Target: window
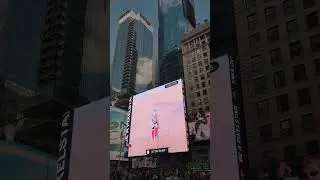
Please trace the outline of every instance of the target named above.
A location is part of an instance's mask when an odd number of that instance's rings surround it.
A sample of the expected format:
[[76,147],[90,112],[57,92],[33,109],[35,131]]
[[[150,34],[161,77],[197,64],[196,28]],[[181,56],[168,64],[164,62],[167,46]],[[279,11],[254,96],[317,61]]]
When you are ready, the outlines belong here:
[[292,36],[296,34],[298,31],[298,27],[299,29],[297,19],[293,19],[295,20],[288,21],[287,24],[287,30],[288,36]]
[[305,144],[305,149],[307,154],[309,155],[313,155],[318,154],[319,150],[318,141],[316,140],[310,140],[311,141],[307,141]]
[[285,159],[283,160],[288,161],[290,162],[296,158],[296,146],[294,145],[288,145],[284,147],[283,150],[284,157]]
[[290,58],[293,60],[300,58],[303,56],[303,52],[302,45],[300,41],[296,41],[298,42],[294,42],[290,44]]
[[194,70],[193,73],[195,75],[197,75],[198,74],[197,70]]
[[266,83],[266,81],[265,77],[261,77],[254,79],[254,84],[255,92],[258,93],[263,93],[267,88]]
[[260,41],[260,33],[255,33],[255,34],[249,37],[250,47],[251,48],[257,47],[259,45]]
[[280,95],[276,97],[277,109],[278,112],[283,113],[289,111],[290,109],[288,97],[288,95],[286,94],[282,95]]
[[200,66],[202,66],[202,62],[200,62],[202,61],[198,62],[198,66],[202,67]]
[[258,72],[264,67],[260,64],[263,64],[260,62],[263,62],[262,55],[255,55],[257,56],[252,56],[251,59],[251,64],[252,72]]
[[204,89],[203,91],[203,95],[207,95],[207,90]]
[[201,105],[202,104],[202,100],[200,98],[197,102],[197,105]]
[[316,59],[314,61],[315,72],[316,76],[320,76],[320,58]]
[[247,15],[248,28],[249,30],[253,30],[256,29],[256,28],[258,24],[258,18],[256,13],[252,14],[248,16]]
[[317,10],[316,12],[311,13],[306,16],[306,21],[307,29],[311,29],[317,27],[319,23],[318,14]]
[[205,79],[205,76],[204,75],[200,75],[200,79],[203,80]]
[[195,102],[193,101],[191,101],[191,106],[194,107],[195,106]]
[[311,103],[311,98],[310,89],[308,88],[302,88],[304,89],[299,89],[297,92],[298,103],[300,107],[307,105],[310,105]]
[[302,64],[298,65],[297,65],[293,67],[293,71],[294,79],[297,83],[298,82],[304,81],[308,79],[306,74],[306,70],[304,65]]
[[199,97],[201,96],[200,92],[196,92],[196,96]]
[[260,141],[263,142],[270,142],[272,139],[272,125],[270,122],[270,124],[260,127]]
[[208,59],[204,59],[204,62],[206,65],[210,63],[209,62]]
[[209,103],[209,98],[207,97],[205,97],[204,100],[205,103]]
[[290,119],[286,119],[281,121],[280,122],[280,134],[282,137],[291,136],[293,135],[293,133],[292,120]]
[[279,49],[274,49],[270,51],[270,56],[272,66],[273,65],[278,65],[282,63],[282,54],[281,49],[277,48]]
[[200,85],[198,84],[196,84],[196,89],[200,89]]
[[204,58],[205,57],[209,56],[208,55],[207,52],[203,53]]
[[202,82],[202,88],[206,87],[206,83],[204,82]]
[[303,132],[315,132],[317,128],[315,127],[317,126],[316,122],[312,113],[308,114],[306,114],[301,116],[301,123]]
[[284,71],[280,70],[282,71],[278,71],[273,74],[274,83],[274,87],[276,88],[280,88],[285,86],[286,84],[285,74]]
[[256,1],[258,0],[247,0],[246,2],[247,8],[252,9],[250,8],[256,7]]
[[296,8],[295,5],[294,0],[287,0],[283,2],[284,14],[286,16],[292,14],[296,12]]
[[264,100],[257,103],[257,113],[258,119],[262,119],[268,117],[270,112],[269,100]]
[[310,41],[311,47],[313,53],[319,53],[320,51],[320,35],[318,35],[310,37]]
[[276,15],[277,17],[276,12],[276,7],[272,6],[274,7],[269,7],[265,9],[265,19],[266,23],[271,23],[275,21],[276,19]]
[[197,66],[195,62],[192,66],[193,68],[197,68]]
[[196,82],[200,81],[199,80],[197,76],[195,77],[194,78],[195,83]]
[[207,105],[205,108],[206,111],[209,111],[210,109],[209,105],[208,107]]
[[278,26],[273,26],[275,27],[270,27],[272,28],[267,29],[267,37],[269,42],[274,42],[279,40],[279,35]]
[[189,86],[190,91],[193,91],[193,85],[191,83]]
[[315,1],[317,0],[303,0],[303,8],[308,9],[306,8],[311,8],[315,5]]
[[269,164],[271,165],[276,163],[277,161],[276,157],[276,153],[272,150],[266,150],[268,151],[263,151],[262,154],[262,161],[264,165],[265,163],[265,165]]

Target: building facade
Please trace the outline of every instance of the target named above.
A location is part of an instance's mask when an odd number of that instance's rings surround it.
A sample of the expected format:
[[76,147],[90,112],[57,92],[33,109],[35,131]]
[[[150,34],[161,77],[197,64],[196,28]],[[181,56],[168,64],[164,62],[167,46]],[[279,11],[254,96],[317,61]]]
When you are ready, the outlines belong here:
[[235,18],[237,34],[238,51],[241,71],[243,101],[244,105],[247,132],[249,163],[251,167],[260,167],[266,163],[272,163],[282,159],[290,161],[300,156],[310,155],[319,153],[319,107],[320,87],[319,83],[320,67],[320,33],[319,24],[320,2],[315,0],[255,1],[234,0]]
[[187,104],[187,108],[189,112],[193,112],[204,111],[204,110],[209,111],[209,99],[208,95],[210,84],[210,66],[209,68],[210,58],[209,54],[210,52],[210,23],[204,23],[183,36],[182,43],[182,54],[184,74],[184,78],[186,94]]
[[152,72],[154,64],[153,59],[153,28],[150,23],[141,13],[137,13],[131,10],[128,10],[120,16],[119,21],[119,25],[118,34],[116,42],[115,50],[112,67],[111,84],[112,89],[115,89],[123,93],[127,93],[132,94],[140,93],[149,89],[152,84],[153,80],[153,72]]
[[[163,0],[159,0],[158,11],[159,26],[158,35],[159,42],[158,59],[158,85],[162,85],[169,82],[176,80],[183,77],[183,73],[182,54],[180,46],[181,41],[185,33],[193,27],[187,17],[185,8],[187,8],[184,1],[180,0],[167,1]],[[192,7],[194,4],[192,0],[188,7]],[[194,17],[194,12],[192,8],[193,15]]]
[[78,1],[65,1],[67,0],[57,1],[52,0],[48,1],[42,40],[42,48],[38,80],[38,85],[41,92],[50,96],[58,97],[63,99],[73,94],[80,96],[89,101],[97,100],[107,96],[110,94],[108,86],[109,83],[108,78],[109,71],[108,54],[105,50],[108,46],[108,33],[107,22],[104,20],[107,15],[105,8],[105,1],[98,1],[92,2],[84,0]]
[[45,17],[47,0],[34,0],[30,1],[16,0],[11,1],[7,1],[7,4],[1,3],[2,9],[5,10],[2,18],[0,36],[0,63],[4,78],[15,82],[27,88],[33,89],[37,89],[37,71],[39,66],[41,47],[41,33],[44,23],[44,19],[39,17]]

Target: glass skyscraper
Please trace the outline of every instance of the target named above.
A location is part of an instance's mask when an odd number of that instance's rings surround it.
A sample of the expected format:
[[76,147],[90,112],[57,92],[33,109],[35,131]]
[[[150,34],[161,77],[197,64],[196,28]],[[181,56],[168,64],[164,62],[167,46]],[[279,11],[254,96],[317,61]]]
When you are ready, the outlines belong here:
[[111,73],[111,87],[119,92],[131,94],[139,93],[149,89],[150,85],[152,84],[153,64],[153,28],[148,20],[140,13],[136,13],[130,9],[120,16],[119,21],[119,26],[114,55]]
[[[159,54],[158,71],[157,73],[159,77],[158,81],[159,85],[161,85],[177,79],[182,78],[183,74],[183,68],[182,63],[180,46],[183,35],[192,27],[190,23],[187,19],[185,13],[185,8],[184,4],[186,0],[169,0],[171,1],[163,0],[159,0],[158,10],[159,26],[158,36],[159,40]],[[193,1],[189,1],[193,6]]]

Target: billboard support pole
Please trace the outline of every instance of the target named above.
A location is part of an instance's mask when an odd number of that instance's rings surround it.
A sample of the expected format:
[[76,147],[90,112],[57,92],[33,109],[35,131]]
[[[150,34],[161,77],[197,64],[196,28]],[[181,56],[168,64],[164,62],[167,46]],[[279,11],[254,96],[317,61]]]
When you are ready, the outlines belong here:
[[[118,163],[117,168],[119,172],[120,168],[120,164],[122,152],[123,146],[123,132],[121,129],[120,140],[120,145],[121,143],[120,148],[118,160]],[[122,124],[121,125],[122,127]]]

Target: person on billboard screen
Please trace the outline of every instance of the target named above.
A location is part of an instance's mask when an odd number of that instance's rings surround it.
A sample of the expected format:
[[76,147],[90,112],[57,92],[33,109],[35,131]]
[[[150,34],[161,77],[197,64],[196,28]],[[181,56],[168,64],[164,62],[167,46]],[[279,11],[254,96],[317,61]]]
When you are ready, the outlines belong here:
[[157,112],[154,108],[153,113],[151,120],[152,126],[151,135],[153,142],[156,139],[158,139],[159,131],[159,121],[157,113]]
[[208,140],[210,137],[210,131],[209,126],[206,119],[205,119],[203,114],[199,113],[197,115],[197,121],[195,126],[196,132],[196,140]]

